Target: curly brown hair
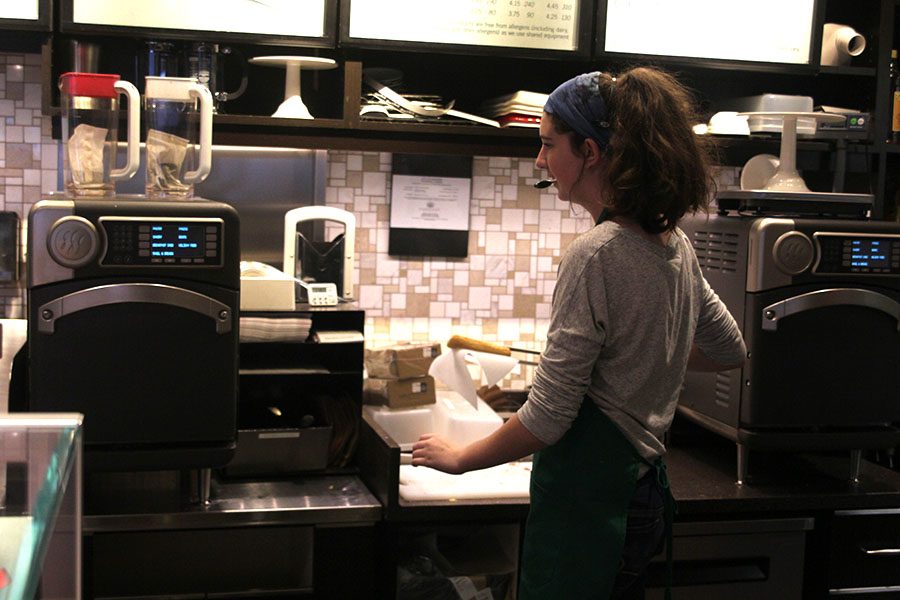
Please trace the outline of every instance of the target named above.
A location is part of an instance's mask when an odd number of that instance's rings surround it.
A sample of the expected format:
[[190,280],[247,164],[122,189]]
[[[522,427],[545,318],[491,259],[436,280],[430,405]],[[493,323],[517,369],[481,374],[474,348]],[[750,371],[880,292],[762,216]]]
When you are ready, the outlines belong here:
[[[708,137],[694,134],[691,125],[697,121],[692,94],[670,74],[653,67],[634,67],[615,77],[605,73],[598,73],[599,90],[612,116],[613,136],[604,151],[606,180],[604,200],[611,214],[633,218],[646,232],[654,234],[673,230],[684,213],[706,210],[715,185],[710,169],[714,154],[714,147]],[[584,138],[558,118],[553,120],[554,129],[559,133],[570,133],[574,149],[579,148]]]

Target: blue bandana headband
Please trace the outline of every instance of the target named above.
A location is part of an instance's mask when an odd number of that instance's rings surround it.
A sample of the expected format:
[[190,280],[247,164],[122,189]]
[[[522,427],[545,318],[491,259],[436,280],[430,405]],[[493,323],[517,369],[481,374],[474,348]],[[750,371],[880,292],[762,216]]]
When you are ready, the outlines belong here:
[[544,111],[561,120],[578,133],[586,138],[594,139],[602,150],[607,147],[612,136],[610,112],[600,92],[598,71],[579,75],[563,83],[552,92],[544,106]]

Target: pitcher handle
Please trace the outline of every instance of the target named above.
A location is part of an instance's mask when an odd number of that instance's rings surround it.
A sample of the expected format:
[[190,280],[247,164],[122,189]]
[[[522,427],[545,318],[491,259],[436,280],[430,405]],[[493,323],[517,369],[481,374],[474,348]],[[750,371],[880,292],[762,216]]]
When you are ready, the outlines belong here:
[[[248,83],[248,70],[247,63],[242,53],[235,49],[229,47],[225,47],[220,50],[220,54],[224,56],[232,54],[239,60],[241,71],[241,81],[238,89],[232,92],[216,92],[215,97],[215,101],[223,102],[236,99],[242,95],[246,90]],[[224,72],[223,70],[222,87],[224,87]]]
[[129,179],[135,174],[139,167],[140,155],[139,136],[140,94],[135,86],[129,82],[121,79],[114,83],[114,89],[125,95],[127,99],[127,140],[126,163],[123,168],[111,170],[109,177],[112,181]]
[[213,112],[213,102],[211,93],[204,85],[197,83],[190,87],[189,92],[192,97],[199,100],[200,108],[199,151],[199,163],[196,170],[185,173],[184,178],[187,183],[195,184],[203,181],[208,175],[211,169],[211,156]]

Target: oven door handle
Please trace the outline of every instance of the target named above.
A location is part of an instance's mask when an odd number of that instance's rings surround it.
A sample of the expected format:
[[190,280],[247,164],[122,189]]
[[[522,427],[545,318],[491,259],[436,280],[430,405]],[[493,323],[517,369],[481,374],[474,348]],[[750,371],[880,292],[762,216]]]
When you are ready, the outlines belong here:
[[209,317],[214,321],[216,333],[223,334],[230,332],[232,328],[232,312],[229,306],[205,295],[186,289],[162,284],[142,283],[124,283],[98,286],[71,293],[44,304],[38,310],[38,331],[47,334],[54,334],[56,321],[61,318],[81,311],[101,306],[134,302],[169,305],[186,309]]
[[892,556],[900,556],[900,548],[872,548],[861,544],[860,549],[864,554],[869,555]]
[[779,321],[788,316],[809,310],[832,306],[849,305],[866,307],[882,311],[897,320],[900,332],[900,303],[883,294],[869,290],[854,288],[832,288],[806,293],[771,304],[762,309],[762,330],[777,331]]

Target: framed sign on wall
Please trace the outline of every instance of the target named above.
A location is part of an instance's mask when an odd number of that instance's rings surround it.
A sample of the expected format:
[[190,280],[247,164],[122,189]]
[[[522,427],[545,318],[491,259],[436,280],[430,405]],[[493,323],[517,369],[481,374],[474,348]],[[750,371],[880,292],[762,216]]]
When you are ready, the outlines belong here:
[[389,256],[423,256],[466,257],[468,253],[469,221],[472,175],[472,156],[411,155],[395,153],[392,158],[391,198],[389,240]]

